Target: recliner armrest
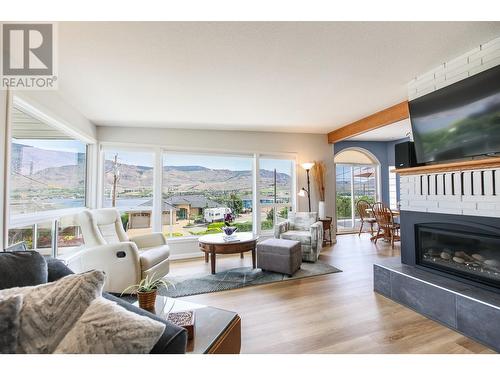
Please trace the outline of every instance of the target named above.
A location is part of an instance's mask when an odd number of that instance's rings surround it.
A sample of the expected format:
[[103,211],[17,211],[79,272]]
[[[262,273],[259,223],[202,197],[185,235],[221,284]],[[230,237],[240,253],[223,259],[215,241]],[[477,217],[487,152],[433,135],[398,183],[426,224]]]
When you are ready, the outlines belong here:
[[321,241],[322,241],[323,227],[323,223],[320,221],[318,221],[311,225],[310,229],[311,237],[313,241],[318,241],[321,237]]
[[155,232],[155,233],[148,234],[134,237],[129,240],[136,244],[139,249],[149,248],[154,247],[161,246],[166,244],[166,240],[164,235],[163,234],[159,232]]

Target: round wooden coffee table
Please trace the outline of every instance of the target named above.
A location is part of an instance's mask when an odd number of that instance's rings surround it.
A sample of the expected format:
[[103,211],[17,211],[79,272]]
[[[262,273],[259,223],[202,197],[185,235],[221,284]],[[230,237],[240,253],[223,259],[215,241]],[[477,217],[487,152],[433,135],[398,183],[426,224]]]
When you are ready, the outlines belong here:
[[256,245],[258,237],[251,233],[238,233],[233,236],[235,240],[225,241],[223,233],[219,234],[213,234],[205,235],[199,238],[199,249],[205,253],[205,262],[208,263],[209,256],[210,254],[211,266],[211,273],[215,275],[216,263],[216,254],[231,254],[240,253],[242,259],[244,251],[252,251],[252,263],[254,270],[256,267]]

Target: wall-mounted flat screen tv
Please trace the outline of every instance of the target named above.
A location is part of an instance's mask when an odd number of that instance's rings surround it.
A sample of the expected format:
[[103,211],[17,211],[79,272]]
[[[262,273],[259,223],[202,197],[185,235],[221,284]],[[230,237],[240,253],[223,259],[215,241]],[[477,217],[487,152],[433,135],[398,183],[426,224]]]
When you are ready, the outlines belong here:
[[426,163],[464,159],[482,155],[491,155],[500,153],[500,65],[423,96],[409,102],[410,118],[418,163]]

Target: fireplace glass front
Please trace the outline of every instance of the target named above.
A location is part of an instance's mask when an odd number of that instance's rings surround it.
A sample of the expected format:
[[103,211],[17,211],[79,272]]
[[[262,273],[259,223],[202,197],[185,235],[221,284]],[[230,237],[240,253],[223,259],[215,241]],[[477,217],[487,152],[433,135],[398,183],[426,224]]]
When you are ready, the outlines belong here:
[[500,288],[500,236],[488,231],[481,231],[476,228],[456,225],[433,223],[435,224],[416,224],[416,248],[417,264],[444,272],[473,281]]

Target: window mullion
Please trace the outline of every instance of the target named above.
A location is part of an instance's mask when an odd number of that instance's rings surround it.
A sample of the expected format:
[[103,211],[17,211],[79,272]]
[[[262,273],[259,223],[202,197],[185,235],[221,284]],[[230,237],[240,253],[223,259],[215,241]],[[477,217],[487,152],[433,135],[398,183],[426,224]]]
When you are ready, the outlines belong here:
[[36,222],[32,227],[32,246],[33,250],[36,250],[38,247],[38,225]]
[[354,199],[355,201],[354,192],[354,166],[352,165],[350,166],[351,178],[351,210],[352,228],[355,228],[355,208]]
[[260,167],[259,166],[259,154],[254,154],[253,160],[252,187],[252,194],[253,216],[253,233],[256,235],[260,234],[261,230],[261,222],[260,218],[261,208],[259,196],[260,180],[259,175],[260,177],[259,171]]
[[162,188],[163,172],[162,157],[162,153],[161,149],[155,149],[155,160],[153,174],[154,183],[153,188],[153,197],[152,220],[152,228],[154,232],[162,232]]

